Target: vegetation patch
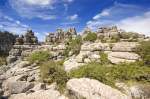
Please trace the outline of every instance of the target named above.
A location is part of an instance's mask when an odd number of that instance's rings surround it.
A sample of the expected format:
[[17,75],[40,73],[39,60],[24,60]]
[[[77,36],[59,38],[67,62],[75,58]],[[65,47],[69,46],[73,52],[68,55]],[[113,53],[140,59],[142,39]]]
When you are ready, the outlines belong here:
[[135,50],[136,50],[136,53],[140,55],[145,64],[146,65],[150,65],[150,41],[144,41],[139,43],[141,44],[138,46],[137,47]]
[[108,85],[115,86],[115,82],[118,81],[122,81],[124,82],[132,80],[137,81],[139,81],[150,82],[150,68],[146,66],[142,66],[138,64],[140,63],[133,63],[127,64],[129,63],[123,63],[109,67],[107,65],[103,65],[96,63],[90,63],[90,64],[83,66],[78,69],[74,70],[71,71],[70,74],[71,77],[75,77],[80,78],[85,77],[98,80],[99,81]]
[[68,41],[66,45],[67,45],[67,47],[65,51],[64,50],[64,54],[67,58],[69,54],[69,52],[73,52],[71,53],[76,55],[79,54],[81,48],[82,40],[81,36],[78,36],[74,39],[72,39],[72,38]]
[[35,51],[37,52],[33,52],[28,58],[28,59],[31,63],[36,62],[41,63],[39,62],[47,61],[51,55],[48,51]]
[[65,71],[64,70],[62,65],[60,63],[62,62],[47,61],[49,62],[46,62],[40,65],[40,68],[41,78],[43,82],[51,84],[50,83],[56,82],[58,86],[58,88],[62,93],[66,85],[67,80],[68,82],[69,77]]
[[7,64],[6,63],[6,57],[2,56],[1,58],[0,56],[0,66],[3,65]]
[[103,66],[104,65],[112,63],[108,60],[108,55],[105,53],[104,52],[100,52],[100,62]]
[[83,38],[84,41],[88,41],[93,42],[97,39],[97,34],[95,33],[90,32],[85,36],[87,37]]

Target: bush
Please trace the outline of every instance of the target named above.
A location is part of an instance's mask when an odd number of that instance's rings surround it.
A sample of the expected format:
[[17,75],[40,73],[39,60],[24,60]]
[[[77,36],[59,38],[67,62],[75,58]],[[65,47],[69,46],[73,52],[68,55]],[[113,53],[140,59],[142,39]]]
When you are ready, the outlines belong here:
[[142,41],[138,47],[137,45],[136,52],[136,53],[140,55],[146,65],[150,65],[150,41],[143,41],[143,43]]
[[48,51],[37,51],[35,52],[34,52],[30,55],[28,59],[31,63],[36,62],[40,62],[38,63],[45,61],[47,61],[51,55],[50,54]]
[[6,63],[6,57],[0,57],[0,66],[3,65],[7,64]]
[[80,36],[79,36],[74,39],[70,39],[68,43],[66,44],[68,45],[67,48],[64,53],[66,54],[64,55],[68,57],[69,52],[72,51],[74,55],[75,53],[76,55],[79,54],[81,48],[82,40]]
[[90,64],[83,66],[82,65],[79,69],[73,70],[71,71],[70,76],[73,77],[81,78],[82,77],[87,77],[93,79],[95,79],[99,81],[108,85],[114,86],[116,81],[124,81],[124,82],[132,80],[135,81],[139,81],[150,82],[150,68],[145,66],[142,66],[137,63],[133,63],[127,64],[128,63],[123,63],[109,67],[107,65],[103,65],[96,63],[90,63]]
[[106,53],[102,52],[100,52],[100,61],[102,65],[107,64],[111,63],[110,62],[108,59],[108,55]]
[[66,81],[67,82],[69,78],[67,74],[64,70],[62,66],[61,66],[59,62],[49,61],[50,62],[46,62],[42,64],[41,63],[40,70],[42,80],[46,83],[51,83],[56,82],[58,86],[58,89],[61,91],[63,91],[66,85]]
[[91,33],[91,32],[87,34],[85,38],[82,39],[85,41],[89,41],[94,42],[97,38],[97,34],[95,33]]
[[121,38],[126,39],[131,39],[129,38],[133,39],[137,39],[139,36],[139,34],[138,33],[128,32],[123,32],[125,33],[121,33],[120,36]]
[[115,43],[120,41],[120,36],[118,35],[113,35],[111,38],[111,43]]

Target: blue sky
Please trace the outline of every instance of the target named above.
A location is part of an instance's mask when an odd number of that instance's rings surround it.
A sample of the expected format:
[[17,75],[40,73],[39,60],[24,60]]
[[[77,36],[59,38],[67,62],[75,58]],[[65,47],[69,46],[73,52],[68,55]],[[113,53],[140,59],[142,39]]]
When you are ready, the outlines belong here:
[[45,36],[48,32],[53,32],[58,28],[62,28],[66,29],[69,27],[74,27],[76,28],[78,32],[82,32],[85,27],[89,27],[94,30],[95,30],[99,27],[104,26],[108,26],[117,25],[118,27],[127,31],[130,31],[142,33],[148,35],[150,35],[150,0],[0,0],[0,30],[7,30],[11,32],[19,34],[23,34],[28,29],[33,29],[33,30],[39,38],[41,40],[43,40]]

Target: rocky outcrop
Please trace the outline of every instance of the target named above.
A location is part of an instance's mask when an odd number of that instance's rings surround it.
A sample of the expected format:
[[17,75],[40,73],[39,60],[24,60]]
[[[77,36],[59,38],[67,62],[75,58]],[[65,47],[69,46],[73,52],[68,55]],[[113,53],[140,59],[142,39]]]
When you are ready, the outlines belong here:
[[142,84],[134,83],[132,85],[128,85],[124,83],[120,83],[122,82],[114,84],[123,92],[125,93],[133,99],[149,99],[150,97],[150,90],[149,92],[150,88],[150,85],[145,83],[146,84]]
[[29,45],[33,45],[38,44],[38,40],[36,36],[35,36],[33,31],[32,30],[28,30],[26,34],[21,36],[17,38],[16,39],[15,45],[24,45],[22,44]]
[[107,85],[101,83],[96,80],[85,78],[81,78],[79,79],[72,79],[67,82],[67,88],[69,92],[68,92],[71,98],[72,99],[131,99],[131,98],[117,90]]
[[69,59],[64,62],[64,65],[65,71],[69,72],[69,71],[73,69],[77,69],[79,67],[86,64],[82,63],[78,63],[75,59],[74,57],[73,57]]
[[117,44],[116,42],[112,48],[112,51],[115,51],[118,52],[116,51],[121,52],[130,52],[134,51],[134,50],[138,44],[137,42],[118,42]]
[[105,51],[110,50],[110,47],[108,43],[99,43],[101,42],[96,43],[92,43],[88,42],[89,43],[84,43],[81,47],[81,51],[103,51],[107,50]]
[[46,43],[47,44],[51,44],[60,43],[64,43],[64,42],[69,40],[69,38],[75,38],[77,35],[76,29],[74,28],[70,28],[66,31],[61,30],[63,29],[57,29],[56,33],[48,33],[50,34],[46,36],[46,41],[45,39]]
[[15,82],[8,80],[4,82],[2,87],[4,91],[4,95],[8,96],[12,94],[15,94],[24,93],[30,89],[33,88],[34,84],[32,83],[27,82],[23,81],[13,81]]
[[24,93],[20,94],[13,95],[9,98],[12,99],[69,99],[63,95],[61,95],[58,91],[54,90],[40,90],[38,91],[29,93],[29,94]]
[[110,38],[115,35],[115,36],[119,36],[119,35],[121,31],[117,29],[117,26],[113,26],[111,27],[103,27],[99,28],[97,32],[96,32],[98,36],[98,37],[103,36],[106,38]]
[[129,52],[112,52],[108,54],[108,58],[112,63],[117,64],[121,63],[122,62],[135,62],[135,61],[140,59],[140,56],[137,54]]

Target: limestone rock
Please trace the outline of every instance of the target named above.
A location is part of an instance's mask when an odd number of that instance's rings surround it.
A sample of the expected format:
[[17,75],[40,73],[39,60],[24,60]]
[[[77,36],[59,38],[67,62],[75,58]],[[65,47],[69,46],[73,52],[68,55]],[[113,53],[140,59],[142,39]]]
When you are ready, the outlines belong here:
[[87,58],[90,54],[92,52],[88,51],[80,51],[80,52],[75,58],[78,63],[83,63],[85,58]]
[[6,60],[7,61],[7,65],[8,64],[15,62],[17,59],[17,57],[16,56],[8,56]]
[[29,83],[24,81],[19,81],[15,82],[11,81],[5,81],[3,84],[3,90],[6,92],[3,94],[11,95],[9,94],[14,94],[23,93],[34,87],[34,84],[33,83]]
[[125,93],[133,99],[148,99],[150,96],[150,84],[146,83],[148,84],[142,84],[134,83],[136,84],[133,83],[132,85],[128,85],[124,83],[116,83],[115,85],[123,92]]
[[72,79],[67,82],[67,88],[69,91],[69,95],[70,93],[72,98],[73,96],[73,99],[83,99],[81,98],[89,99],[131,99],[131,98],[117,90],[107,85],[101,83],[96,80],[85,78],[82,78],[78,79]]
[[30,62],[28,61],[22,61],[18,64],[17,64],[19,68],[22,68],[30,65]]
[[140,56],[134,53],[126,52],[110,52],[112,53],[108,53],[108,58],[112,63],[117,64],[123,62],[135,62],[135,61],[140,59]]
[[97,51],[106,50],[110,50],[109,44],[105,43],[101,43],[100,42],[96,43],[84,43],[81,47],[81,51]]
[[69,72],[70,70],[75,69],[85,64],[83,63],[78,63],[74,58],[70,58],[70,59],[64,62],[64,65],[65,71]]
[[134,47],[135,49],[138,44],[137,42],[117,42],[119,43],[115,43],[112,49],[112,51],[125,52],[130,52],[134,50]]
[[22,94],[10,95],[12,96],[8,99],[69,99],[63,95],[61,95],[58,91],[54,90],[40,90],[32,93],[27,94],[23,93]]

